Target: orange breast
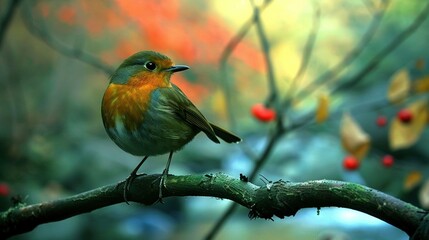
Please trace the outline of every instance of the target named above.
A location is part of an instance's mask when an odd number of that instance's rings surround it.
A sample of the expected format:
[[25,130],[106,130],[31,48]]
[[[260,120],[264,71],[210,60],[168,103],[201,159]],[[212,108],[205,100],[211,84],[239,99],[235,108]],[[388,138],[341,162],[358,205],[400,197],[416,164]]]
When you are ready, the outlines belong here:
[[102,115],[104,124],[106,128],[113,128],[115,125],[116,118],[121,118],[125,128],[130,131],[136,130],[144,120],[144,114],[149,106],[151,94],[155,89],[162,87],[167,87],[171,86],[166,76],[160,74],[143,72],[130,78],[127,84],[118,84],[110,83],[104,94],[102,102]]
[[136,130],[138,123],[142,123],[144,112],[148,105],[148,101],[150,92],[137,94],[136,89],[125,85],[110,84],[107,89],[104,95],[102,103],[102,112],[104,124],[106,128],[113,128],[117,118],[121,118],[127,130]]

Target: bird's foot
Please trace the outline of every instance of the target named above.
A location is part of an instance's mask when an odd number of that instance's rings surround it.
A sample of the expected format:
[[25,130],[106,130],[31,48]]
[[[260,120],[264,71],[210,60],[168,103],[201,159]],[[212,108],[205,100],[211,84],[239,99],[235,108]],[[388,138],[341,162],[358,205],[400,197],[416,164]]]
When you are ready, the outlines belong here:
[[127,197],[128,192],[130,189],[130,187],[135,178],[139,176],[143,176],[147,174],[137,174],[133,172],[126,178],[123,191],[123,196],[125,203],[129,205],[129,203]]
[[[157,202],[163,203],[163,194],[162,192],[164,187],[165,189],[167,188],[166,183],[167,175],[168,177],[168,172],[164,169],[163,173],[162,174],[159,178],[159,191],[158,198]],[[157,178],[156,182],[158,180]]]

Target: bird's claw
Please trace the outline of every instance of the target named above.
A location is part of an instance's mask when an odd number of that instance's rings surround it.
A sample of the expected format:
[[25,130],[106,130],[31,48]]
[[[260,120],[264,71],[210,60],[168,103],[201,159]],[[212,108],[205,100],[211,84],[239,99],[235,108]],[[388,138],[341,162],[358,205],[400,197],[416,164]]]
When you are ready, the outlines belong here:
[[139,177],[137,176],[143,176],[147,174],[142,173],[144,174],[131,174],[126,178],[123,191],[123,196],[125,203],[129,205],[128,199],[127,198],[127,194],[130,189],[130,187],[135,178]]
[[[159,179],[159,193],[157,202],[163,203],[163,196],[162,192],[163,188],[167,188],[166,184],[166,180],[168,175],[168,172],[164,170],[162,174]],[[155,183],[158,179],[153,182]]]

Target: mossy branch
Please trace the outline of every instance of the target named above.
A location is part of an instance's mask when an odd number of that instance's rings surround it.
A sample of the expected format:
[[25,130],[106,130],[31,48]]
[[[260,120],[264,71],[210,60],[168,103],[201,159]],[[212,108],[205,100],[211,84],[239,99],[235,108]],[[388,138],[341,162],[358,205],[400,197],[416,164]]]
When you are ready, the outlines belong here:
[[[242,179],[236,179],[221,173],[214,174],[179,176],[170,175],[167,180],[167,189],[163,190],[164,197],[183,196],[205,196],[229,199],[249,209],[249,217],[255,218],[257,217],[269,219],[275,216],[282,218],[286,216],[294,216],[301,208],[341,207],[353,209],[366,213],[382,220],[402,230],[412,236],[419,227],[427,213],[423,210],[379,191],[360,185],[352,183],[326,180],[312,181],[298,183],[281,181],[271,182],[263,186],[257,186]],[[123,202],[123,187],[124,181],[62,199],[37,204],[14,207],[0,214],[0,239],[30,231],[41,224],[57,221],[108,206]],[[146,175],[137,177],[132,185],[128,196],[128,200],[148,205],[156,203],[158,199],[158,186],[159,175]]]

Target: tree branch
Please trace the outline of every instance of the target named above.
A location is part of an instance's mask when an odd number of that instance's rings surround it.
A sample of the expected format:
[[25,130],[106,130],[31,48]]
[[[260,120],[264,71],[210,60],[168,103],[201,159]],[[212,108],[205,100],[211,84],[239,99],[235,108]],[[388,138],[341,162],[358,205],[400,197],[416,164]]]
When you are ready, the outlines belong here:
[[[214,174],[179,176],[170,175],[167,180],[167,189],[163,190],[164,197],[181,196],[206,196],[229,199],[249,209],[249,217],[270,219],[274,216],[281,218],[295,215],[301,208],[341,207],[353,209],[366,213],[387,222],[412,236],[424,221],[427,212],[414,206],[379,191],[358,184],[328,180],[312,181],[300,183],[286,182],[281,180],[262,186],[257,186],[251,183],[237,179],[221,173]],[[63,220],[79,214],[86,213],[104,207],[124,202],[123,191],[124,181],[62,199],[31,205],[18,206],[0,214],[0,238],[4,238],[30,231],[41,224]],[[135,179],[129,192],[128,200],[148,205],[156,203],[158,196],[158,184],[153,184],[161,175],[144,175]]]

